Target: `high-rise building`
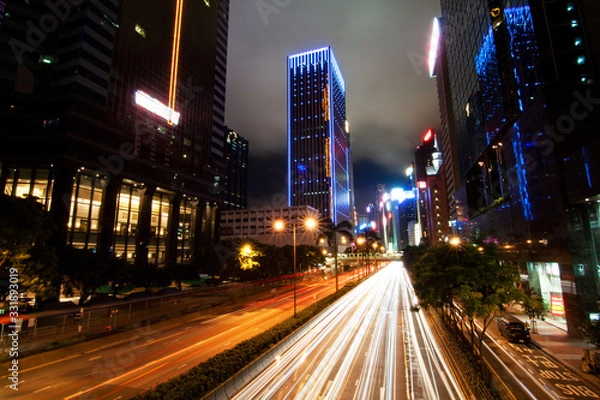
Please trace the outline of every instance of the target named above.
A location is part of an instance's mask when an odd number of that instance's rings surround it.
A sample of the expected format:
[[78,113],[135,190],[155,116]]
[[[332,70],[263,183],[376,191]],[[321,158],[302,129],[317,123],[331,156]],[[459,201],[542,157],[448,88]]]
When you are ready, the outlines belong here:
[[449,72],[447,63],[445,45],[445,36],[442,31],[443,24],[436,17],[433,24],[429,54],[429,60],[430,76],[436,77],[438,96],[441,129],[436,133],[440,144],[439,149],[444,157],[440,173],[446,188],[446,201],[449,213],[448,217],[453,231],[457,234],[462,229],[460,207],[456,200],[456,189],[461,186],[461,177],[458,157],[457,136],[455,131],[454,116],[449,105],[452,101],[450,90]]
[[443,163],[442,154],[438,148],[437,136],[434,130],[430,129],[425,134],[415,152],[414,170],[416,185],[417,222],[420,228],[422,242],[435,245],[443,242],[450,232],[448,221],[446,187],[442,167]]
[[354,224],[354,195],[352,191],[352,165],[348,122],[346,118],[346,86],[340,69],[330,46],[289,56],[287,60],[288,86],[288,206],[308,205],[318,209],[322,217],[331,219],[335,224],[346,221]]
[[33,195],[51,211],[58,229],[55,244],[110,251],[140,265],[189,263],[193,257],[200,257],[211,246],[215,236],[223,170],[219,150],[224,108],[228,10],[229,0],[186,2],[179,0],[164,2],[101,0],[61,2],[6,0],[0,31],[0,139],[0,190],[12,196]]
[[600,295],[600,281],[597,276],[600,199],[600,163],[589,156],[600,152],[600,140],[595,133],[600,122],[600,114],[594,111],[600,97],[597,66],[600,61],[600,27],[595,22],[600,16],[597,2],[590,0],[491,0],[483,2],[472,0],[441,0],[441,44],[437,52],[438,84],[443,125],[447,124],[450,141],[456,140],[456,146],[449,145],[459,166],[454,191],[455,220],[464,219],[468,232],[500,245],[502,261],[518,264],[531,289],[543,297],[549,307],[549,317],[564,323],[571,332],[600,312],[596,300]]
[[224,154],[226,169],[224,176],[222,195],[224,203],[222,208],[226,210],[247,209],[248,194],[248,167],[249,145],[247,140],[226,126],[226,139],[224,145]]

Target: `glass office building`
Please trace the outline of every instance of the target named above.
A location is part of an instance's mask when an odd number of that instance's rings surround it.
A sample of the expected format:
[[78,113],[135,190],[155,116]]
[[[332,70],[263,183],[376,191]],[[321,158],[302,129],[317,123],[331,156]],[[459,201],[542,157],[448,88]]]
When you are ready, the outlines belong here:
[[353,214],[354,204],[352,188],[352,164],[350,146],[350,131],[346,116],[346,86],[340,69],[330,46],[289,56],[287,61],[288,89],[288,206],[307,205],[318,209],[323,218],[329,218],[336,224],[342,221],[353,223]]
[[600,28],[594,21],[600,16],[596,2],[587,0],[532,0],[506,1],[442,0],[441,35],[444,67],[444,106],[450,134],[458,143],[455,156],[459,163],[460,187],[456,187],[456,203],[462,205],[467,234],[477,234],[500,245],[503,261],[518,264],[532,289],[543,297],[549,309],[549,316],[565,323],[570,332],[576,333],[581,323],[597,316],[599,312],[600,286],[598,211],[600,196],[600,165],[590,154],[598,154],[600,143],[597,133],[600,113],[594,112],[600,97],[598,78]]
[[229,1],[225,0],[186,2],[179,0],[164,2],[102,0],[70,2],[18,1],[1,1],[4,10],[0,26],[0,118],[3,122],[0,127],[0,191],[13,196],[33,195],[53,214],[58,230],[54,244],[109,251],[139,265],[188,263],[214,245],[220,203],[220,182],[224,171],[222,122],[224,117],[226,52]]

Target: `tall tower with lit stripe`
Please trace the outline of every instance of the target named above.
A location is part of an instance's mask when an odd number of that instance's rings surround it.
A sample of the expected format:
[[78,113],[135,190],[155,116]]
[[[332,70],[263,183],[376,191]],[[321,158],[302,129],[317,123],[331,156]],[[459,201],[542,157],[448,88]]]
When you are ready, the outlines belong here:
[[340,69],[330,46],[289,56],[287,61],[288,75],[288,180],[288,202],[290,206],[308,205],[318,209],[323,218],[329,218],[336,224],[342,221],[353,222],[354,195],[352,191],[352,164],[350,146],[350,130],[346,115],[346,86]]

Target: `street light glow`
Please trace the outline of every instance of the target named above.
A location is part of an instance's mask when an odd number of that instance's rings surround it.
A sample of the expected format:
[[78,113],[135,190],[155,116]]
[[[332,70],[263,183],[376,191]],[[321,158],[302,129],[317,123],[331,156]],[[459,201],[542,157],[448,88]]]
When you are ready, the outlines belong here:
[[450,238],[449,243],[450,245],[455,246],[459,246],[461,243],[461,239],[459,237],[453,236],[455,237]]
[[283,220],[276,220],[274,223],[274,229],[277,231],[282,231],[285,227],[285,222],[284,224]]

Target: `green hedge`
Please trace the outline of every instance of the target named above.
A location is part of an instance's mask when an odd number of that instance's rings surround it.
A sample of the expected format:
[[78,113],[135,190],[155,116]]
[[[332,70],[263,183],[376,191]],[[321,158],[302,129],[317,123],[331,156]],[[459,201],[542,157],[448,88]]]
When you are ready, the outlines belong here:
[[314,305],[298,313],[296,318],[291,318],[248,340],[241,342],[234,347],[219,354],[196,366],[186,373],[161,384],[146,392],[135,397],[136,400],[148,400],[155,399],[168,400],[200,398],[216,388],[259,357],[304,324],[337,299],[348,292],[355,284],[348,284],[335,293],[325,298]]

